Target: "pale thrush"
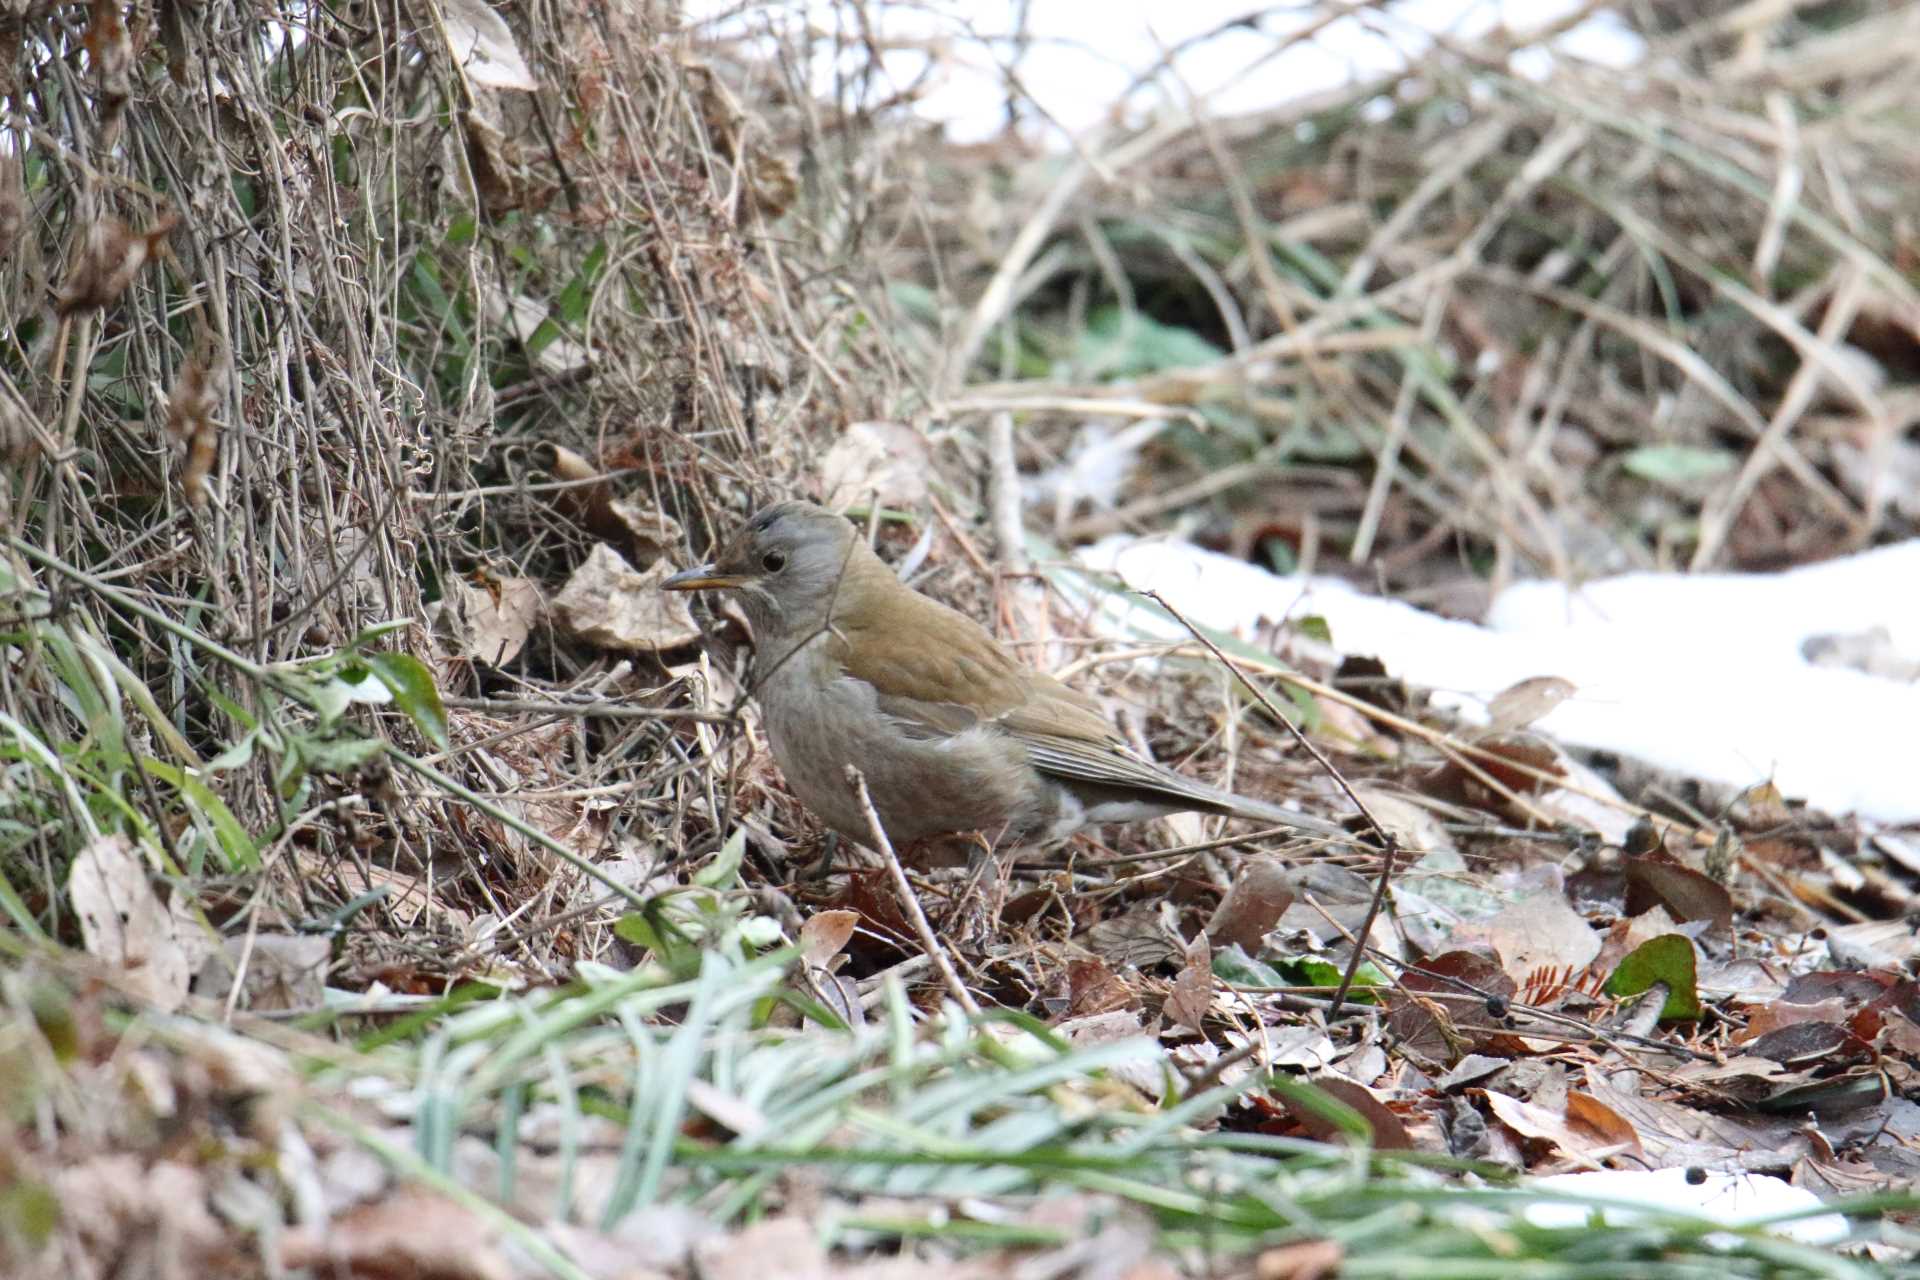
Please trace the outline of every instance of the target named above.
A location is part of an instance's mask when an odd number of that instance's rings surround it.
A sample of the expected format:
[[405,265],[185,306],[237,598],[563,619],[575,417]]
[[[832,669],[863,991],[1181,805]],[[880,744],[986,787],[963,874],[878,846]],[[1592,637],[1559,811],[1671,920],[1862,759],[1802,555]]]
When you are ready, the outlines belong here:
[[764,508],[723,546],[714,562],[669,577],[665,589],[735,591],[751,626],[755,648],[751,677],[772,751],[794,794],[832,829],[860,843],[872,840],[846,766],[860,769],[888,838],[899,848],[938,834],[979,831],[998,845],[1057,843],[1083,827],[1195,811],[1246,818],[1340,840],[1351,839],[1337,826],[1190,780],[1132,751],[1092,698],[1024,665],[975,621],[911,589],[870,549],[850,520],[809,503],[790,500]]

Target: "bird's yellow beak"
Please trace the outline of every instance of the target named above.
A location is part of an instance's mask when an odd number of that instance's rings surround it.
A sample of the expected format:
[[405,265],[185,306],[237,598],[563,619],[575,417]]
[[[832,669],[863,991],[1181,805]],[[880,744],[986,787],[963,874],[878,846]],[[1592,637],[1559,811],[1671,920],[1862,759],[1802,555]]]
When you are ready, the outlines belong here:
[[661,589],[675,591],[716,590],[737,589],[744,585],[748,579],[743,575],[722,573],[716,564],[705,564],[676,573],[661,583]]

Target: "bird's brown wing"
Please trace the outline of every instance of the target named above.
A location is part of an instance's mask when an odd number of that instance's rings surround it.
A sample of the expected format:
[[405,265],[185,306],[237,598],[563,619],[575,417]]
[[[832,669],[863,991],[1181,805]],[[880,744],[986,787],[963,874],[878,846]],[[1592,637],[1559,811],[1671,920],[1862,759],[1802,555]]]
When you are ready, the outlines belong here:
[[915,737],[948,737],[1002,717],[1022,703],[1029,672],[975,622],[961,614],[894,583],[892,589],[857,595],[854,601],[882,598],[885,609],[862,608],[854,604],[837,611],[827,638],[829,654],[852,677],[870,685],[875,691],[878,709]]
[[1025,745],[1034,767],[1068,785],[1089,788],[1112,800],[1123,796],[1142,802],[1165,806],[1168,811],[1196,810],[1286,825],[1332,839],[1346,838],[1341,828],[1282,807],[1214,788],[1183,776],[1133,752],[1089,699],[1048,676],[1029,674],[1029,696],[1023,704],[1000,719],[999,725]]
[[827,641],[831,655],[851,676],[874,687],[877,709],[914,737],[941,739],[989,722],[1025,747],[1034,768],[1066,784],[1137,793],[1142,801],[1165,804],[1169,810],[1191,809],[1280,821],[1337,834],[1337,830],[1261,802],[1223,792],[1181,776],[1134,753],[1090,697],[1023,665],[973,620],[926,597],[905,590],[889,593],[883,619],[865,610],[847,609],[837,613]]
[[878,709],[916,737],[936,738],[957,734],[989,722],[1026,747],[1036,768],[1064,781],[1165,790],[1170,800],[1193,800],[1208,791],[1134,754],[1092,699],[1059,681],[1025,667],[973,620],[928,598],[903,589],[885,593],[885,611],[848,608],[837,613],[827,641],[830,654],[853,677],[874,687]]

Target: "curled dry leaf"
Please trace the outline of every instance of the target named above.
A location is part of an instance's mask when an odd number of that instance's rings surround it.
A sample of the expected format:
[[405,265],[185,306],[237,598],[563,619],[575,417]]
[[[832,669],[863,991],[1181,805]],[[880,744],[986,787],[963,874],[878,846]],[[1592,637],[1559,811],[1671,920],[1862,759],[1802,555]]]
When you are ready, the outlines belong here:
[[801,928],[799,940],[803,960],[810,968],[824,965],[841,951],[850,939],[860,920],[859,912],[843,909],[830,909],[816,912],[805,921]]
[[886,420],[850,423],[822,460],[820,473],[824,504],[835,509],[866,503],[911,510],[922,506],[928,495],[927,477],[932,473],[931,451],[924,436],[910,426]]
[[1657,850],[1643,856],[1626,859],[1623,865],[1626,883],[1626,913],[1630,918],[1660,906],[1677,922],[1706,921],[1716,934],[1731,934],[1734,903],[1727,889],[1709,877],[1682,864],[1664,851]]
[[111,215],[98,218],[87,228],[83,244],[72,263],[67,279],[55,299],[56,312],[63,318],[82,311],[101,310],[117,302],[139,272],[153,258],[163,251],[166,238],[179,222],[179,215],[169,210],[144,232],[135,232],[127,223]]
[[554,493],[554,506],[603,541],[617,542],[625,531],[623,523],[612,511],[614,496],[612,485],[600,467],[570,448],[557,444],[548,444],[551,455],[550,469],[555,479],[570,485]]
[[[1403,1123],[1372,1091],[1340,1076],[1325,1074],[1312,1078],[1312,1087],[1359,1113],[1369,1124],[1371,1131],[1371,1146],[1378,1150],[1412,1150],[1413,1143]],[[1352,1141],[1348,1131],[1335,1121],[1307,1103],[1288,1096],[1281,1100],[1289,1114],[1315,1141],[1347,1143]]]
[[608,512],[628,536],[629,545],[636,559],[650,560],[685,546],[685,535],[679,523],[668,516],[627,499],[615,499],[608,504]]
[[1639,1138],[1632,1125],[1615,1110],[1591,1095],[1569,1091],[1563,1111],[1491,1090],[1479,1090],[1494,1116],[1524,1138],[1551,1143],[1567,1156],[1588,1163],[1623,1153],[1642,1154]]
[[117,115],[124,107],[132,91],[133,45],[126,23],[121,0],[94,0],[90,11],[88,27],[83,40],[101,95],[100,107],[103,124]]
[[700,636],[684,597],[660,590],[660,584],[676,570],[665,560],[637,573],[620,554],[604,544],[597,544],[553,602],[557,614],[572,633],[595,646],[627,652],[656,652],[690,645]]
[[1211,948],[1207,934],[1203,930],[1187,947],[1183,964],[1165,1004],[1166,1017],[1196,1032],[1202,1031],[1204,1019],[1211,1006],[1213,987],[1211,964]]
[[217,452],[219,432],[214,413],[226,390],[231,368],[225,344],[210,334],[204,334],[197,351],[176,382],[168,403],[166,430],[169,440],[186,451],[181,486],[189,504],[196,509],[204,507],[210,495],[209,481]]
[[538,583],[525,577],[493,578],[480,587],[466,582],[450,582],[447,602],[451,609],[440,616],[458,625],[442,629],[453,632],[455,651],[465,658],[496,667],[504,666],[520,654],[545,610],[545,597]]
[[473,86],[534,92],[539,86],[527,65],[505,21],[483,0],[447,0],[444,6],[444,33],[451,53]]

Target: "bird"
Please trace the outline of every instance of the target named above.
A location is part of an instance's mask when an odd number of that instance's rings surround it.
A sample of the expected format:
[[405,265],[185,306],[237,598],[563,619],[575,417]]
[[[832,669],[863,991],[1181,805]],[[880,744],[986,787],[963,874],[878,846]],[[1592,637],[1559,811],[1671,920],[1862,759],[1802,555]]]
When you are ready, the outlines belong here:
[[1343,842],[1353,837],[1332,823],[1193,781],[1133,750],[1091,697],[1023,663],[975,620],[909,587],[875,554],[850,519],[809,502],[792,499],[764,507],[721,545],[713,561],[667,577],[663,590],[732,592],[743,609],[754,639],[751,685],[771,751],[793,794],[832,830],[859,844],[873,844],[872,830],[847,766],[859,769],[887,840],[898,850],[938,836],[978,832],[997,848],[1058,846],[1082,828],[1194,812],[1252,819]]

